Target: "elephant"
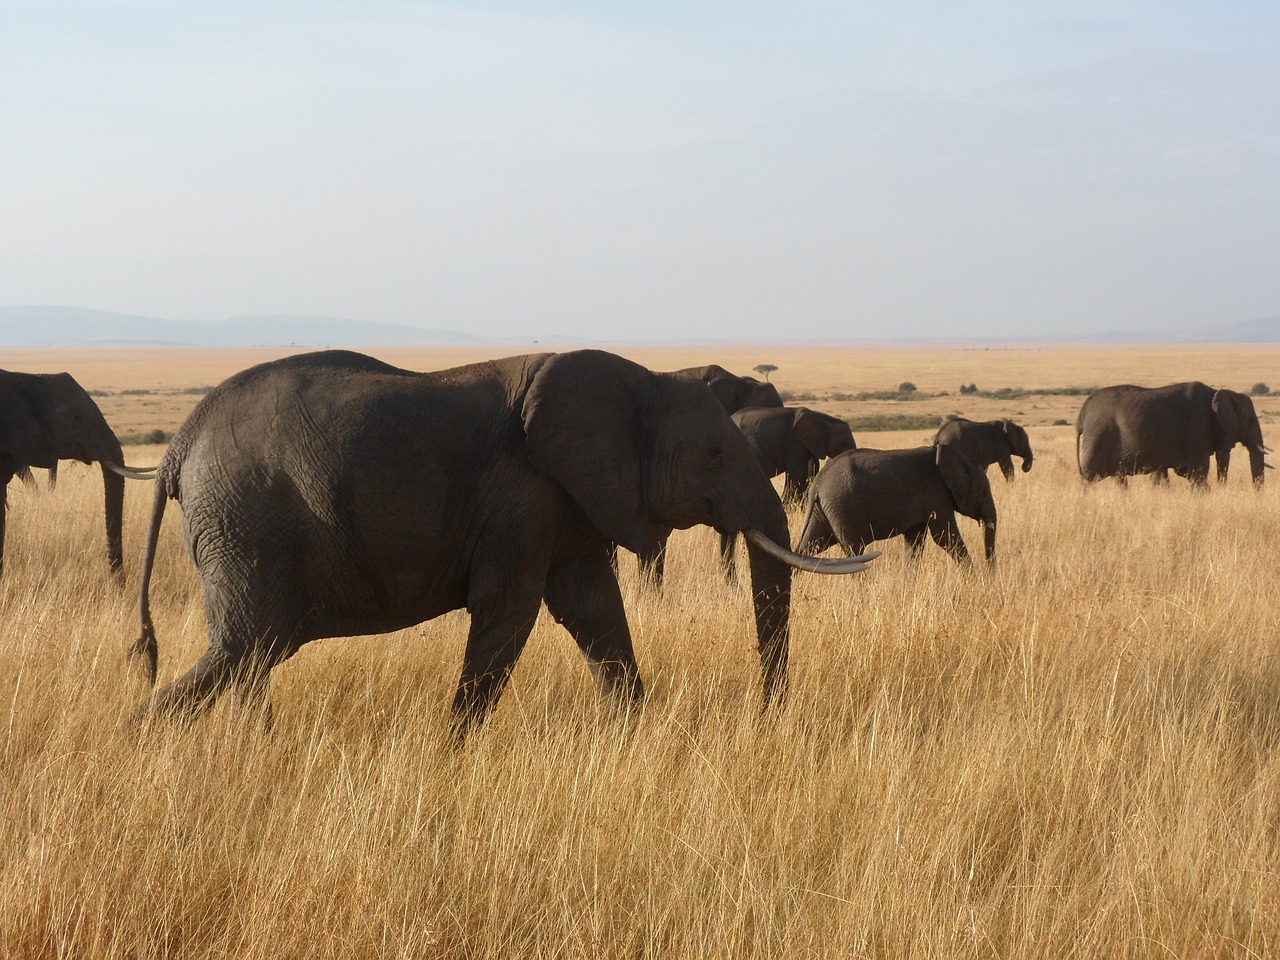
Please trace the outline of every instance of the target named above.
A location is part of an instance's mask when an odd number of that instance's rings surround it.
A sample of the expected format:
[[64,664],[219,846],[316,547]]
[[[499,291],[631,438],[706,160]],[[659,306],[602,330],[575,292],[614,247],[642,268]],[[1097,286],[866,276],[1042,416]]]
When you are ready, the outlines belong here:
[[1022,472],[1030,472],[1034,459],[1027,432],[1011,419],[977,422],[962,418],[955,418],[944,424],[935,435],[933,445],[948,443],[965,455],[967,459],[986,468],[997,462],[1006,481],[1013,482],[1015,475],[1012,456],[1020,457]]
[[900,535],[906,539],[909,559],[921,556],[927,533],[957,561],[968,562],[969,555],[956,521],[957,512],[979,521],[983,527],[985,555],[988,564],[994,564],[998,515],[985,467],[974,463],[953,447],[945,444],[900,450],[858,449],[831,458],[813,479],[806,501],[806,516],[797,551],[817,555],[837,542],[848,554],[859,553],[871,542]]
[[103,475],[108,564],[112,572],[123,575],[122,524],[125,478],[151,479],[150,469],[126,466],[121,446],[93,399],[69,373],[43,374],[0,371],[0,568],[2,572],[8,482],[16,476],[30,484],[32,467],[50,471],[50,488],[54,483],[59,459],[99,463]]
[[1238,442],[1248,449],[1254,485],[1263,484],[1266,452],[1258,417],[1249,395],[1226,389],[1215,389],[1197,380],[1150,388],[1126,384],[1105,387],[1090,395],[1082,406],[1076,422],[1078,470],[1086,482],[1114,475],[1122,485],[1130,474],[1154,473],[1157,482],[1166,481],[1171,470],[1200,487],[1207,483],[1210,455],[1215,457],[1219,482],[1227,481],[1231,450]]
[[286,357],[237,373],[205,396],[177,432],[160,463],[143,566],[139,635],[130,649],[154,683],[158,648],[149,602],[149,583],[167,499],[181,505],[184,540],[203,587],[209,634],[207,650],[187,673],[150,695],[124,721],[131,728],[154,716],[190,720],[229,688],[265,705],[268,672],[310,640],[395,631],[465,607],[471,618],[451,717],[459,737],[485,718],[500,696],[543,604],[576,641],[603,696],[627,705],[644,693],[619,584],[607,556],[610,541],[637,550],[658,526],[685,528],[699,523],[744,532],[750,546],[755,624],[766,705],[782,696],[786,684],[792,568],[844,574],[865,569],[869,557],[820,566],[791,552],[784,508],[743,437],[704,384],[655,373],[613,354],[595,350],[517,356],[431,373],[405,371],[362,354],[337,350]]
[[672,372],[675,376],[705,381],[729,414],[750,407],[783,407],[783,402],[775,386],[751,377],[736,376],[716,363],[704,366],[685,368]]

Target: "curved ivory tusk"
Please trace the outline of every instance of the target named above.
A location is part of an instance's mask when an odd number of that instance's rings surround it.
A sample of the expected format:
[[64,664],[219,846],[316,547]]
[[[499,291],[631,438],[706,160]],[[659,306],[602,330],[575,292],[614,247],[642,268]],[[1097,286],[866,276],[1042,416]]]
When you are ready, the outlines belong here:
[[106,468],[123,477],[131,479],[144,480],[155,480],[154,472],[157,467],[136,468],[125,466],[120,466],[108,460],[103,460],[102,463]]
[[868,569],[871,561],[880,556],[881,551],[872,551],[855,557],[826,559],[800,555],[780,546],[758,530],[748,529],[744,533],[745,538],[765,552],[797,569],[809,572],[834,575],[855,573]]

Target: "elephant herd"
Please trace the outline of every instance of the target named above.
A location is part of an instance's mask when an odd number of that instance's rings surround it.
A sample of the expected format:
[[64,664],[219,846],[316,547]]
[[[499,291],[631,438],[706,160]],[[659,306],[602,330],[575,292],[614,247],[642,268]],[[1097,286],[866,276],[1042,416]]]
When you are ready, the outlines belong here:
[[[452,714],[460,732],[484,718],[500,696],[543,604],[576,641],[603,696],[626,703],[644,695],[616,570],[616,547],[634,551],[651,580],[661,583],[663,550],[671,531],[704,524],[718,530],[726,562],[740,533],[746,541],[765,704],[786,689],[792,570],[842,574],[864,571],[879,553],[862,553],[874,541],[902,535],[914,557],[929,536],[958,561],[968,557],[955,515],[980,521],[986,559],[994,562],[997,512],[986,470],[993,463],[1012,481],[1015,456],[1030,471],[1034,458],[1026,431],[1011,421],[950,420],[929,446],[903,450],[859,449],[846,422],[803,407],[786,407],[774,386],[711,365],[660,374],[601,350],[510,357],[432,373],[411,372],[347,350],[316,352],[262,364],[231,377],[200,400],[155,468],[130,468],[96,404],[70,376],[0,372],[0,562],[7,483],[68,458],[102,465],[111,570],[120,572],[123,478],[154,479],[154,497],[142,569],[140,634],[130,649],[154,684],[159,654],[148,592],[167,500],[181,503],[183,539],[204,588],[209,647],[189,671],[145,700],[125,722],[198,715],[228,688],[261,699],[270,670],[312,639],[391,632],[465,607],[471,618]],[[1110,386],[1089,396],[1076,421],[1078,468],[1085,480],[1170,471],[1205,484],[1211,454],[1224,481],[1235,443],[1247,447],[1254,483],[1262,483],[1266,449],[1250,397],[1195,382],[1156,388]],[[796,552],[792,552],[784,502],[804,498],[804,521]],[[815,556],[838,543],[846,558]],[[781,497],[770,480],[784,476]]]

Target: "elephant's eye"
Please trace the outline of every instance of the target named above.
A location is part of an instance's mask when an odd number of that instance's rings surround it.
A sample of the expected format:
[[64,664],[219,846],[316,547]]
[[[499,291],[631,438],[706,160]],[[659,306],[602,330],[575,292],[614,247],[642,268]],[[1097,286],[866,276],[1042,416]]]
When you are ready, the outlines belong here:
[[709,451],[708,456],[711,463],[717,465],[721,464],[724,458],[722,448],[719,446],[714,446]]

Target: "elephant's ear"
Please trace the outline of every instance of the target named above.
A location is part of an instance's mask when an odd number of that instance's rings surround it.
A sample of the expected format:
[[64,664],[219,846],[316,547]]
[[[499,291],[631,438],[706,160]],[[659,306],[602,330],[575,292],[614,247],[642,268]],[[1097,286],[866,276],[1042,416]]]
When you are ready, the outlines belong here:
[[793,434],[796,440],[814,459],[821,460],[831,455],[830,445],[829,427],[820,414],[806,408],[799,408],[793,419]]
[[744,384],[742,378],[732,375],[715,378],[707,383],[709,388],[726,411],[733,413],[743,408],[742,396],[744,392]]
[[0,455],[0,459],[7,459],[7,469],[18,475],[33,465],[46,465],[51,462],[56,462],[51,445],[39,421],[31,398],[23,385],[10,375],[0,373]]
[[1220,438],[1231,445],[1243,438],[1245,420],[1239,399],[1241,395],[1228,389],[1219,389],[1213,395],[1211,404],[1215,417]]
[[975,476],[967,459],[949,443],[939,443],[934,449],[936,463],[959,511],[967,516],[975,515],[979,491],[975,490]]
[[643,415],[656,389],[656,376],[641,366],[609,353],[587,350],[554,355],[545,362],[533,380],[523,403],[522,413],[531,464],[563,486],[593,524],[607,538],[637,552],[651,539],[645,508],[642,461],[644,446]]

